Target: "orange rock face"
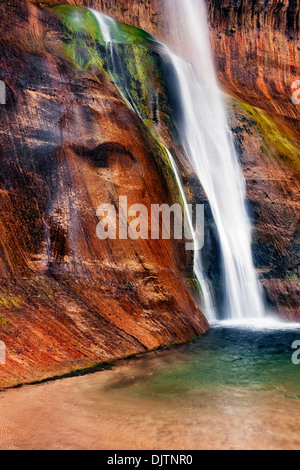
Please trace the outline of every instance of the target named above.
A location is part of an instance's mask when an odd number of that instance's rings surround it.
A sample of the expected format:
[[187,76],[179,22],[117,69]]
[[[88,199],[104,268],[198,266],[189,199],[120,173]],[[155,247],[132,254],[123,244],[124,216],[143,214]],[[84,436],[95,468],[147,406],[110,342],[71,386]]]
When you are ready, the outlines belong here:
[[[295,80],[300,80],[300,48],[299,44],[300,36],[300,8],[298,0],[257,0],[244,1],[226,0],[206,0],[211,33],[211,40],[220,82],[224,89],[240,100],[290,120],[290,125],[299,138],[299,127],[296,121],[300,120],[300,108],[292,103],[292,85]],[[142,28],[172,45],[174,37],[179,31],[172,31],[168,19],[168,15],[166,2],[155,0],[52,0],[43,2],[43,4],[68,4],[91,7],[108,14],[120,21]]]
[[[7,365],[0,367],[0,387],[35,381],[159,347],[185,341],[206,331],[209,326],[191,296],[185,278],[191,278],[192,259],[181,241],[101,241],[96,237],[97,207],[103,203],[117,204],[119,196],[127,196],[129,204],[142,203],[150,209],[150,204],[174,203],[177,190],[159,146],[146,127],[125,104],[104,73],[97,70],[81,73],[61,57],[57,44],[60,34],[56,22],[30,1],[10,0],[0,5],[0,79],[7,83],[7,105],[0,107],[1,124],[0,145],[1,162],[0,175],[0,340],[5,341],[7,349]],[[229,94],[250,106],[247,110],[231,100],[228,109],[247,183],[249,204],[254,225],[254,255],[269,302],[286,318],[299,320],[299,128],[300,107],[292,103],[292,83],[299,78],[299,3],[293,0],[273,1],[258,1],[207,0],[212,42],[220,83]],[[172,45],[173,41],[163,3],[156,0],[52,0],[43,4],[69,4],[94,7],[124,22],[141,27]],[[215,245],[211,243],[210,257],[214,257]],[[264,116],[258,115],[253,107],[261,108]]]
[[7,85],[7,104],[0,107],[1,124],[0,259],[0,339],[6,343],[7,365],[0,367],[0,387],[39,380],[114,359],[185,341],[205,332],[209,326],[191,296],[185,278],[191,277],[191,255],[186,253],[184,242],[171,240],[99,240],[96,235],[98,205],[105,203],[118,205],[119,196],[127,196],[129,204],[142,203],[150,210],[150,204],[173,203],[177,190],[160,148],[143,123],[125,104],[115,88],[100,69],[89,72],[79,72],[59,56],[56,40],[59,33],[54,19],[34,6],[18,1],[7,10],[6,5],[1,6],[1,39],[0,48],[1,78]]
[[300,249],[300,209],[299,196],[300,166],[300,145],[289,135],[285,133],[285,128],[261,111],[238,103],[234,100],[228,99],[228,106],[231,126],[246,181],[248,205],[253,227],[253,251],[255,263],[262,281],[270,308],[274,308],[284,319],[300,321],[299,290],[300,286],[299,277]]
[[225,90],[242,101],[262,109],[272,115],[276,115],[286,127],[293,131],[294,135],[299,139],[300,133],[299,129],[300,107],[293,104],[292,99],[293,92],[292,86],[295,81],[300,79],[300,4],[295,0],[271,1],[255,0],[248,1],[218,0],[207,0],[211,29],[212,43],[220,81]]

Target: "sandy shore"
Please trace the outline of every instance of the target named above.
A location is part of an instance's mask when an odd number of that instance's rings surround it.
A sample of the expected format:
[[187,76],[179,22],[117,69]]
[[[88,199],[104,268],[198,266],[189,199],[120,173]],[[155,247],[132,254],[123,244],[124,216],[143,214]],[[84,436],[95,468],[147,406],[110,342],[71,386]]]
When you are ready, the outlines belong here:
[[35,386],[27,386],[17,390],[10,390],[0,393],[0,449],[54,449],[161,450],[224,449],[300,449],[300,401],[295,397],[286,397],[271,391],[254,391],[223,386],[222,389],[202,390],[186,399],[164,395],[153,396],[139,393],[142,377],[152,375],[162,360],[166,362],[166,351],[137,361],[125,362],[112,369],[83,377],[72,378]]

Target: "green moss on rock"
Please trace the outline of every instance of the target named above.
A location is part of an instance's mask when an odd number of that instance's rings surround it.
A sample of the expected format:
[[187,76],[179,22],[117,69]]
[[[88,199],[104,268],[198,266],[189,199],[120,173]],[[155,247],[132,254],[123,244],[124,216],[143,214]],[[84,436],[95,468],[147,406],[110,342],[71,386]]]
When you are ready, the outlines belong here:
[[102,40],[102,44],[104,44],[103,38],[101,38],[101,31],[99,36],[99,30],[97,22],[94,16],[91,11],[86,8],[68,5],[59,5],[51,8],[51,11],[60,19],[62,23],[65,27],[71,34],[82,35],[86,37],[90,36],[93,40]]
[[[45,8],[56,17],[60,25],[59,44],[63,61],[67,59],[78,72],[89,71],[106,73],[126,103],[143,121],[152,135],[154,144],[153,153],[165,178],[170,194],[175,195],[174,201],[179,201],[184,210],[184,204],[172,165],[165,147],[162,143],[161,133],[167,133],[172,142],[178,141],[178,136],[174,122],[176,121],[172,99],[170,95],[170,80],[174,79],[170,73],[170,67],[161,51],[161,46],[154,37],[142,30],[116,21],[102,14],[100,25],[92,12],[86,8],[69,5],[59,5]],[[107,42],[108,30],[111,41]]]
[[247,113],[262,136],[265,141],[266,148],[273,151],[268,152],[261,146],[262,152],[274,155],[278,162],[283,166],[287,166],[300,175],[300,144],[294,140],[279,124],[274,121],[261,110],[241,102],[238,102]]
[[[60,45],[62,57],[68,60],[78,72],[91,70],[105,72],[116,87],[126,103],[144,122],[155,139],[162,164],[174,179],[174,173],[165,148],[160,141],[160,130],[165,129],[171,136],[171,140],[175,141],[178,137],[174,123],[173,108],[169,94],[168,78],[169,70],[161,53],[159,43],[149,34],[141,29],[120,23],[107,16],[102,15],[103,31],[91,10],[85,8],[69,5],[59,5],[45,8],[57,18],[61,26]],[[112,42],[106,43],[104,39],[108,30]]]

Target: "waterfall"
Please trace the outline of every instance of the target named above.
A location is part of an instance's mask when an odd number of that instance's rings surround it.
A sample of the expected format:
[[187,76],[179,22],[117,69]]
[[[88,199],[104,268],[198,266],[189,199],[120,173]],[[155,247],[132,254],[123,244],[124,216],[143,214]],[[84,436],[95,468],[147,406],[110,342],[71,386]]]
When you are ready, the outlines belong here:
[[181,24],[181,29],[175,24],[171,24],[172,30],[185,32],[185,39],[181,38],[184,46],[189,52],[193,65],[168,50],[169,55],[176,70],[178,78],[183,110],[183,122],[179,130],[184,147],[208,199],[217,229],[222,253],[224,274],[226,304],[224,308],[226,317],[235,319],[263,317],[264,309],[261,290],[254,267],[251,250],[251,227],[245,205],[246,192],[244,179],[234,147],[232,137],[229,131],[221,93],[218,86],[210,45],[204,0],[168,0],[171,16],[174,11]]
[[[103,39],[106,44],[107,52],[110,56],[110,67],[109,72],[121,95],[134,112],[142,119],[139,109],[131,95],[125,79],[126,74],[124,69],[123,62],[118,50],[118,43],[116,39],[117,22],[108,16],[101,13],[93,9],[90,9],[94,15],[98,23]],[[209,321],[214,320],[216,316],[209,285],[202,268],[202,260],[200,251],[196,248],[199,246],[199,236],[194,229],[192,217],[181,178],[175,161],[170,151],[160,142],[160,144],[165,150],[172,168],[177,184],[187,218],[188,229],[191,234],[195,246],[194,255],[194,273],[200,287],[201,303],[202,310]],[[157,48],[163,55],[167,55],[170,61],[169,52],[163,44],[157,43]],[[158,94],[156,97],[156,105],[158,109]]]
[[[157,44],[159,51],[172,63],[179,87],[178,92],[181,101],[182,117],[179,134],[186,153],[205,192],[213,215],[219,238],[223,262],[225,293],[225,301],[224,310],[226,318],[240,319],[262,317],[264,312],[261,290],[253,264],[251,249],[251,228],[245,205],[245,184],[228,126],[221,93],[219,89],[211,53],[205,7],[203,0],[166,0],[170,7],[170,19],[175,11],[176,20],[180,19],[179,25],[171,21],[171,30],[180,31],[184,34],[180,42],[184,46],[181,55],[188,51],[191,63],[176,55],[168,48],[162,44]],[[92,9],[98,23],[110,58],[111,66],[110,74],[123,97],[135,112],[142,118],[138,107],[127,86],[122,59],[118,51],[117,22],[107,16]],[[214,319],[214,310],[210,292],[202,265],[201,253],[195,251],[194,262],[194,271],[201,287],[205,314],[209,320]],[[166,149],[185,206],[187,207],[187,200],[176,164],[170,152]],[[197,235],[190,220],[190,227],[196,245]]]
[[172,155],[167,148],[166,150],[170,161],[172,166],[183,202],[183,203],[188,220],[188,226],[191,232],[194,243],[194,273],[199,283],[201,289],[202,299],[202,308],[205,315],[208,320],[211,321],[215,319],[215,310],[213,304],[212,298],[208,283],[204,275],[204,272],[202,268],[202,262],[200,250],[198,250],[199,244],[198,240],[198,236],[194,229],[193,224],[192,215],[190,212],[183,185],[176,164]]

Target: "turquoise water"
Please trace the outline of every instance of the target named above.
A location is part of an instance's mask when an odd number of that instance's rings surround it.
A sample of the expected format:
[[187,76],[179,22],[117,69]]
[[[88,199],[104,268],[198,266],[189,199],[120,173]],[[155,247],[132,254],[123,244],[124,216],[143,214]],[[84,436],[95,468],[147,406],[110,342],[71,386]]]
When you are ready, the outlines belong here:
[[300,339],[300,326],[285,328],[278,325],[266,328],[258,329],[251,326],[237,327],[220,323],[213,326],[211,330],[204,336],[186,345],[158,353],[150,357],[144,357],[137,361],[137,369],[134,376],[124,376],[112,384],[108,389],[122,391],[128,395],[134,395],[138,398],[146,397],[176,399],[187,399],[204,391],[212,391],[230,387],[255,391],[271,390],[281,395],[291,398],[300,399],[300,366],[292,364],[292,355],[295,351],[292,347],[293,342]]
[[185,345],[149,353],[134,359],[121,361],[109,369],[91,374],[8,391],[1,393],[0,424],[0,449],[61,449],[162,450],[223,449],[300,450],[300,366],[292,363],[292,344],[300,339],[300,326],[293,325],[289,327],[278,324],[248,326],[218,323],[204,336]]

